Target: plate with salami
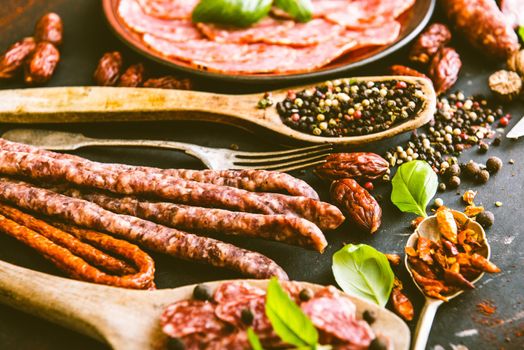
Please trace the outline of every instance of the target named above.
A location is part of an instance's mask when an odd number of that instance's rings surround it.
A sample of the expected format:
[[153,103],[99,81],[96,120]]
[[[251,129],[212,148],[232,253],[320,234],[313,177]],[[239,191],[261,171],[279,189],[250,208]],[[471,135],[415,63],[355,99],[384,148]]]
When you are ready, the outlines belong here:
[[429,21],[435,6],[435,0],[312,0],[312,19],[307,22],[297,22],[274,8],[269,15],[248,27],[236,27],[206,23],[194,23],[191,18],[193,10],[200,1],[134,0],[103,0],[104,11],[109,23],[119,38],[140,53],[152,59],[181,71],[205,77],[232,81],[259,82],[299,81],[312,78],[322,78],[345,72],[378,60],[399,49],[415,37]]

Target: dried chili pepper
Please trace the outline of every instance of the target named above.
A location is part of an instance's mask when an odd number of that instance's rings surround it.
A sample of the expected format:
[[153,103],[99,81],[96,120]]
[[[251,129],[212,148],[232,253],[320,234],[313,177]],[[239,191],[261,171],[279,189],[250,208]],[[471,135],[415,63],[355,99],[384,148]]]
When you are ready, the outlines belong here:
[[404,319],[408,321],[412,320],[414,316],[414,309],[413,305],[407,296],[402,292],[400,288],[393,288],[391,294],[391,299],[394,310],[399,315]]
[[443,236],[453,243],[457,243],[457,238],[458,228],[454,217],[451,211],[447,208],[441,206],[437,212],[436,216],[439,230]]
[[394,65],[389,68],[391,75],[411,76],[429,79],[426,75],[412,68],[406,66],[400,65]]

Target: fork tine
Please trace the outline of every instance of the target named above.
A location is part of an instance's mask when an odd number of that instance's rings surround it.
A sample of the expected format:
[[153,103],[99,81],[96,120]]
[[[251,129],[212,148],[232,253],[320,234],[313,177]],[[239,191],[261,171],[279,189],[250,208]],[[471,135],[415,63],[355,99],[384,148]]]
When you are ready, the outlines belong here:
[[292,154],[297,153],[295,154],[300,154],[306,151],[319,150],[323,149],[328,150],[333,150],[333,145],[328,143],[326,144],[316,145],[302,148],[298,148],[287,150],[280,151],[258,152],[234,152],[238,158],[249,158],[262,157],[267,156],[267,157],[283,155]]
[[309,163],[300,164],[293,166],[276,169],[272,169],[282,172],[286,172],[290,171],[303,169],[311,167],[325,163],[325,160],[317,160],[319,161],[307,162]]
[[240,167],[244,166],[246,170],[247,169],[249,168],[258,169],[271,170],[289,167],[296,165],[302,164],[306,162],[315,161],[324,161],[325,155],[324,154],[320,155],[317,155],[309,157],[282,163],[272,164],[267,165],[261,164],[254,164],[250,163],[246,165],[239,164],[239,168]]
[[278,163],[282,164],[287,161],[300,160],[306,160],[313,156],[326,156],[330,154],[332,150],[326,149],[318,149],[320,150],[315,150],[303,153],[287,155],[282,156],[278,157],[256,158],[250,159],[237,159],[239,158],[233,160],[233,164],[244,165],[269,164],[267,163]]

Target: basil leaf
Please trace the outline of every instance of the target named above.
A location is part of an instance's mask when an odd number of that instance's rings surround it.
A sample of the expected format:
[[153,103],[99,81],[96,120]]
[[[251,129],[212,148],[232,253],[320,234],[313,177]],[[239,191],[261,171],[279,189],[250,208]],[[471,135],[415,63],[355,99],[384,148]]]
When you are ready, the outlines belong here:
[[288,14],[294,19],[300,22],[307,22],[311,20],[313,8],[312,4],[310,0],[275,0],[274,5],[284,11]]
[[252,327],[249,327],[247,330],[247,334],[248,340],[251,346],[252,350],[263,350],[259,337],[257,336]]
[[237,26],[242,27],[246,27],[257,22],[264,17],[268,15],[272,5],[272,0],[201,0],[193,11],[192,16],[193,22],[206,22]]
[[361,244],[358,245],[348,244],[334,254],[332,269],[335,279],[344,292],[363,298],[383,307],[387,304],[393,285],[394,279],[394,275],[386,256],[369,245]]
[[426,210],[427,205],[436,193],[438,185],[438,178],[436,174],[427,162],[418,160],[416,161],[411,161],[400,166],[392,180],[392,189],[391,200],[401,211],[414,213],[420,216],[427,217]]
[[300,308],[281,287],[276,278],[272,278],[269,283],[267,290],[265,312],[272,325],[275,332],[284,342],[299,347],[309,347],[315,350],[318,340],[318,333],[312,322],[303,312]]
[[524,26],[520,26],[518,29],[518,34],[522,42],[523,41],[524,43]]

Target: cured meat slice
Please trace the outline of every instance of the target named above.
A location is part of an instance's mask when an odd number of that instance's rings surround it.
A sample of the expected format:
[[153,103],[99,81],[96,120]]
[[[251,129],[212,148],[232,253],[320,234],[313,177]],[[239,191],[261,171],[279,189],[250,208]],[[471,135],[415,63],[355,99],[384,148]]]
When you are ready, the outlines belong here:
[[183,300],[170,305],[165,309],[160,319],[163,332],[168,335],[175,338],[179,338],[196,333],[209,334],[208,341],[219,337],[225,333],[226,324],[215,316],[215,309],[216,305],[207,301],[191,300]]
[[520,0],[502,0],[500,6],[503,13],[512,27],[515,28],[519,26],[524,26],[524,1]]
[[356,307],[348,298],[334,294],[332,296],[330,291],[324,291],[325,296],[321,296],[315,295],[315,297],[306,302],[301,304],[302,311],[309,317],[317,329],[320,330],[320,341],[329,344],[336,342],[351,345],[351,349],[368,349],[371,342],[375,337],[373,332],[367,323],[356,319],[355,314]]
[[194,8],[199,2],[201,0],[137,0],[144,12],[149,15],[155,17],[165,19],[190,19]]
[[222,43],[256,43],[261,42],[270,44],[296,46],[297,47],[314,45],[328,40],[340,34],[344,28],[320,18],[312,20],[306,23],[299,23],[289,20],[280,20],[272,17],[268,17],[257,24],[246,29],[239,29],[231,28],[210,24],[199,23],[198,28],[211,40]]
[[144,41],[154,50],[164,55],[189,62],[198,67],[211,71],[227,73],[289,73],[310,71],[322,67],[343,55],[355,49],[373,45],[383,45],[393,42],[398,36],[401,25],[397,22],[388,22],[382,26],[360,30],[345,30],[339,35],[316,45],[298,48],[287,46],[256,43],[252,44],[220,43],[206,40],[196,40],[180,43],[176,43],[148,34],[144,35]]
[[230,350],[239,350],[252,349],[248,340],[247,333],[244,331],[238,331],[226,336],[221,339],[217,339],[209,343],[205,348],[205,350],[221,350],[225,349]]
[[244,281],[235,281],[233,282],[226,282],[221,284],[216,290],[214,294],[214,299],[217,303],[222,304],[240,300],[241,299],[246,299],[253,298],[261,296],[265,296],[266,291],[260,288],[253,286],[249,283]]
[[142,9],[139,5],[136,0],[120,0],[118,8],[118,14],[128,27],[138,33],[153,33],[157,36],[174,42],[201,39],[202,35],[194,25],[190,19],[184,19],[166,20],[150,16],[144,13]]
[[336,1],[330,0],[318,0],[313,2],[315,17],[321,17],[338,24],[343,25],[349,28],[362,28],[368,26],[376,26],[393,20],[405,12],[414,5],[415,0],[391,0],[387,1],[381,0],[340,0]]
[[[245,329],[250,326],[258,333],[263,333],[272,329],[271,324],[265,313],[265,295],[247,297],[241,296],[238,300],[230,301],[226,303],[220,303],[216,308],[215,313],[218,318],[223,321],[233,325],[238,328]],[[250,324],[245,324],[242,320],[242,310],[250,310],[253,315],[253,322]]]

